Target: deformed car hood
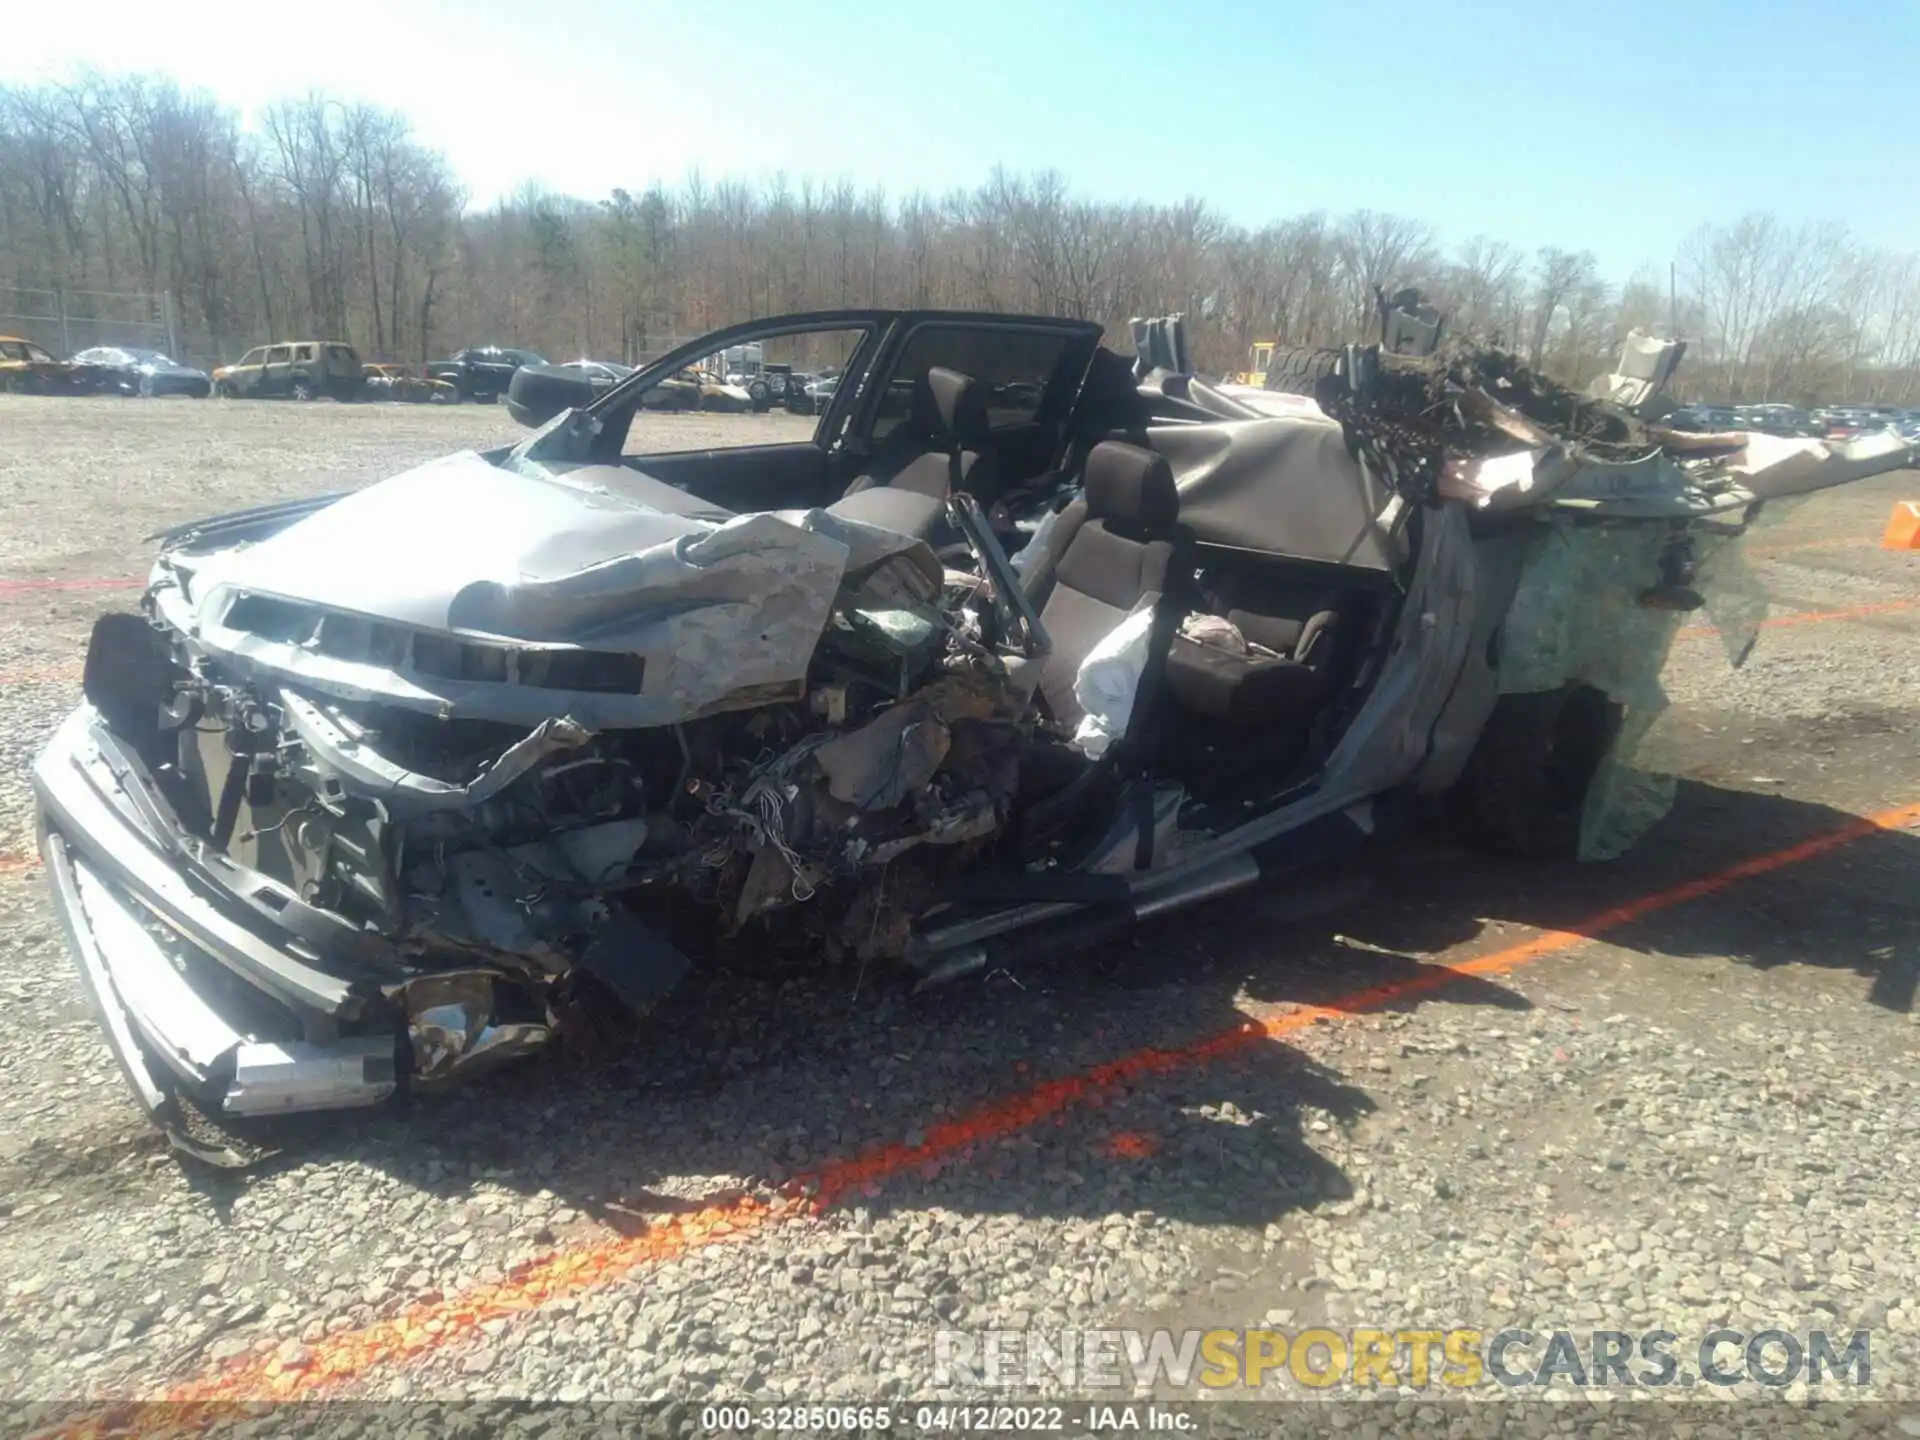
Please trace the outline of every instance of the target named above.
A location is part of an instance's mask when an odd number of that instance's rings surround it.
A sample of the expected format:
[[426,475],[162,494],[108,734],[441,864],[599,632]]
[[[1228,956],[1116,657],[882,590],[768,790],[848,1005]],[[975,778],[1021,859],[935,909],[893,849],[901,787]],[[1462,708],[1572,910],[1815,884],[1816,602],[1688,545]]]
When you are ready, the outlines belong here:
[[[498,466],[469,451],[425,464],[333,502],[259,540],[219,550],[165,552],[153,578],[157,612],[210,653],[271,670],[313,688],[351,697],[375,697],[437,713],[530,722],[564,711],[593,726],[662,724],[800,687],[852,554],[844,523],[817,514],[731,516],[624,467],[594,466],[570,474]],[[571,692],[517,683],[518,666],[496,675],[427,673],[412,638],[424,632],[538,650],[576,649],[643,657],[638,693]],[[253,621],[252,597],[278,601],[271,626]],[[374,636],[368,620],[396,628]]]
[[[435,460],[344,497],[267,538],[202,566],[196,617],[204,619],[220,585],[435,630],[466,629],[461,612],[474,587],[512,589],[556,580],[681,538],[709,533],[715,526],[602,490],[500,468],[470,451]],[[520,638],[558,641],[579,638],[568,626],[535,626]]]

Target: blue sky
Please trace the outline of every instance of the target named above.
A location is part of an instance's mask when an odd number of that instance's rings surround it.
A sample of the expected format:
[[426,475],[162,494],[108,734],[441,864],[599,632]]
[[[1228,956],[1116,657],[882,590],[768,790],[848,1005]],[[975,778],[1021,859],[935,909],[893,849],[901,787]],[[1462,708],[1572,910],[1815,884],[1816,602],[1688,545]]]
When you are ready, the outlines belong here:
[[1765,208],[1787,219],[1841,220],[1874,245],[1920,250],[1920,171],[1912,156],[1920,115],[1920,3],[1847,0],[1611,0],[1607,5],[1453,0],[1184,5],[1163,0],[972,0],[964,5],[838,0],[553,0],[330,0],[257,25],[245,0],[177,5],[148,0],[92,0],[78,24],[66,6],[9,0],[0,79],[56,77],[76,65],[165,71],[250,110],[276,94],[322,88],[407,111],[482,204],[527,180],[590,197],[688,173],[847,176],[894,192],[978,184],[994,164],[1062,170],[1078,191],[1106,198],[1202,198],[1249,224],[1311,209],[1379,208],[1429,220],[1451,245],[1480,232],[1520,244],[1592,249],[1615,278],[1664,263],[1693,224]]

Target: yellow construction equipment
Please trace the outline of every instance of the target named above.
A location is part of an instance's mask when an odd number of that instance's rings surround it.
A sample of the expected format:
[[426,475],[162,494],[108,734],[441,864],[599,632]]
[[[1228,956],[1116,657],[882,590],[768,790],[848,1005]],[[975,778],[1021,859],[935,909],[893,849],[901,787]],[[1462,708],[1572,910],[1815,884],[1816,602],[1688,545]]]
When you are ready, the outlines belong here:
[[1277,346],[1277,341],[1256,341],[1248,349],[1248,369],[1228,377],[1234,383],[1263,387]]

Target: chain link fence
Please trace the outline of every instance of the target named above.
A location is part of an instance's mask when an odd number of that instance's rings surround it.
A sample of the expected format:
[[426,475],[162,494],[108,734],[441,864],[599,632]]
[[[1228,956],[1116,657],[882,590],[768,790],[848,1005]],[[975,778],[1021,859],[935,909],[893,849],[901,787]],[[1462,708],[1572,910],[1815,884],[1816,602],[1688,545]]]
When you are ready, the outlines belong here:
[[160,350],[182,361],[171,292],[138,292],[0,287],[0,333],[30,340],[64,358],[92,346],[115,345]]

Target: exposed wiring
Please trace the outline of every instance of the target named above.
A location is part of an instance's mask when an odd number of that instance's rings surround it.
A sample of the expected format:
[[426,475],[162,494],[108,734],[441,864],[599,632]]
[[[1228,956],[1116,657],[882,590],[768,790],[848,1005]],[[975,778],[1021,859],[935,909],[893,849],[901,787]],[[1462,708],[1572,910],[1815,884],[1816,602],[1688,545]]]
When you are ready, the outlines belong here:
[[278,832],[297,817],[303,815],[321,816],[322,812],[310,803],[304,803],[286,812],[279,821],[267,826],[247,831],[238,838],[242,842],[248,842]]

